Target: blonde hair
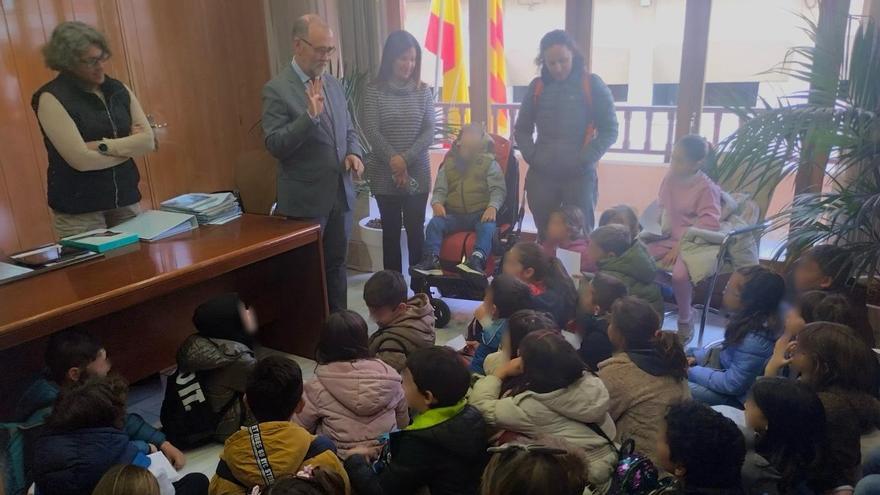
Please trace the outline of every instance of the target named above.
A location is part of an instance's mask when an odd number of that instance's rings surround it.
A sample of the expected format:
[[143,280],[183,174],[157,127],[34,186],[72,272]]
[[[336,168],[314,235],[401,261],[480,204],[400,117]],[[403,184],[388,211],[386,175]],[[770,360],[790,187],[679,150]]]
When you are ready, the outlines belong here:
[[117,465],[110,468],[104,475],[98,483],[91,495],[160,495],[160,490],[157,479],[146,469],[132,465]]

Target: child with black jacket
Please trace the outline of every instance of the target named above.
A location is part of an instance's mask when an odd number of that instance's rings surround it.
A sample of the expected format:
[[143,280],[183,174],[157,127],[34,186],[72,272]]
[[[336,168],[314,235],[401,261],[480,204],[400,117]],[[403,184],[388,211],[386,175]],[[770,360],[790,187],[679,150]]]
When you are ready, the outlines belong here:
[[586,365],[594,372],[598,370],[598,363],[610,358],[613,352],[613,347],[608,335],[608,330],[610,311],[614,302],[628,294],[627,286],[616,278],[610,275],[599,273],[584,287],[580,299],[576,324],[577,330],[581,337],[581,344],[578,352]]
[[405,394],[410,408],[418,413],[411,425],[405,429],[391,434],[389,444],[381,456],[375,470],[368,460],[369,450],[352,450],[345,464],[354,491],[360,495],[409,495],[425,487],[434,495],[477,495],[482,472],[488,460],[486,424],[480,412],[467,404],[466,395],[470,385],[470,374],[457,353],[446,346],[415,350],[407,359],[407,366],[403,374]]

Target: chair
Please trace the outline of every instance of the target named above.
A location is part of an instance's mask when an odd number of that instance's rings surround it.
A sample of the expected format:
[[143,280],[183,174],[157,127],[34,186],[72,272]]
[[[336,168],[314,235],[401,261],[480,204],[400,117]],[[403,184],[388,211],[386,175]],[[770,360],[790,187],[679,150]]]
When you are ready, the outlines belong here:
[[[427,293],[435,310],[435,327],[442,328],[451,320],[451,308],[439,297],[446,297],[470,300],[482,300],[487,286],[487,279],[477,280],[472,277],[463,277],[456,272],[456,266],[466,260],[473,251],[476,240],[475,231],[450,234],[443,239],[439,256],[444,275],[423,275],[412,273],[412,288],[415,293]],[[518,223],[521,228],[522,212],[519,200],[519,169],[510,140],[493,134],[495,158],[505,176],[507,195],[503,204],[496,217],[497,228],[492,251],[487,260],[486,275],[495,273],[501,265],[497,261],[516,241],[518,234],[515,227]],[[441,296],[434,297],[431,290],[435,287]]]

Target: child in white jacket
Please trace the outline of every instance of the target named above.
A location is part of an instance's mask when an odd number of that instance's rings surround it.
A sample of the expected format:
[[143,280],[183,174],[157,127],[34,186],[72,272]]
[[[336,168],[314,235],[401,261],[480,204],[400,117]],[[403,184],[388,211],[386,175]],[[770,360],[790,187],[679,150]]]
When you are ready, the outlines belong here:
[[[475,384],[468,401],[481,412],[489,425],[531,438],[547,436],[560,438],[582,449],[588,460],[588,478],[595,492],[602,493],[606,490],[616,463],[617,455],[608,438],[615,438],[616,429],[608,413],[609,394],[599,378],[588,372],[574,348],[556,331],[549,330],[529,333],[519,345],[519,357],[502,366],[492,375],[484,377]],[[524,380],[522,390],[513,390],[509,396],[501,397],[503,380],[520,374]]]

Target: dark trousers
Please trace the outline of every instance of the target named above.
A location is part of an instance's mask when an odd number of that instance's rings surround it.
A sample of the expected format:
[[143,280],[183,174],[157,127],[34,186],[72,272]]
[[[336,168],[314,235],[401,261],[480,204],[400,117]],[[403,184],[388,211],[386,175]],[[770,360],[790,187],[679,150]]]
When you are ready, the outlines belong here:
[[381,217],[383,233],[383,261],[384,269],[402,272],[402,256],[400,246],[400,232],[402,226],[406,229],[407,243],[409,255],[409,264],[413,265],[421,261],[423,252],[424,238],[425,213],[428,197],[428,193],[412,195],[375,195]]
[[597,187],[598,183],[595,167],[591,165],[586,173],[581,176],[559,179],[529,170],[526,180],[526,191],[529,207],[532,213],[541,240],[545,239],[545,234],[551,213],[562,206],[574,205],[580,207],[584,215],[587,232],[592,231],[595,225],[595,215],[594,211],[597,203],[598,193]]
[[176,495],[208,495],[209,482],[208,478],[203,473],[190,473],[179,480],[173,483]]
[[346,264],[348,248],[352,225],[352,211],[349,209],[343,185],[341,181],[337,189],[337,197],[331,210],[327,216],[315,218],[295,218],[319,223],[322,230],[322,236],[325,274],[329,309],[331,313],[347,308],[347,271]]

